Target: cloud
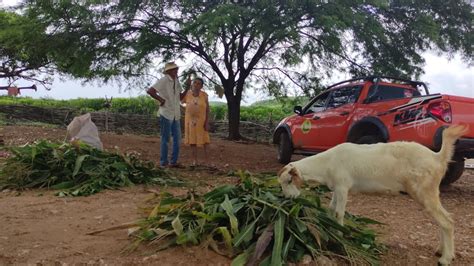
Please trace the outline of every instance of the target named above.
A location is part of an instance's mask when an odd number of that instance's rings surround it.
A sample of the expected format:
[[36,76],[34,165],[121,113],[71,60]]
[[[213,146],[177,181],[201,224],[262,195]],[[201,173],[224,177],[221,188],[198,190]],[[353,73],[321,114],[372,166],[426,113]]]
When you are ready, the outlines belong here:
[[445,57],[441,57],[427,52],[424,56],[426,60],[425,73],[421,78],[421,80],[427,83],[431,93],[439,93],[446,94],[469,97],[474,97],[474,71],[473,67],[469,67],[467,63],[462,61],[459,56],[455,56],[452,60]]

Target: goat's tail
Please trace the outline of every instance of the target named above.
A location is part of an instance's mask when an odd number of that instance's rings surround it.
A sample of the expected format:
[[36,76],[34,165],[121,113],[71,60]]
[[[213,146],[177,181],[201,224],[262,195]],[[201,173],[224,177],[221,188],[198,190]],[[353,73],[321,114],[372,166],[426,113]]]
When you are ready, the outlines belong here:
[[454,145],[458,138],[459,138],[467,132],[469,128],[467,125],[452,125],[445,129],[442,133],[442,145],[440,151],[439,150],[438,154],[440,161],[440,162],[444,162],[449,163],[454,153],[455,148]]

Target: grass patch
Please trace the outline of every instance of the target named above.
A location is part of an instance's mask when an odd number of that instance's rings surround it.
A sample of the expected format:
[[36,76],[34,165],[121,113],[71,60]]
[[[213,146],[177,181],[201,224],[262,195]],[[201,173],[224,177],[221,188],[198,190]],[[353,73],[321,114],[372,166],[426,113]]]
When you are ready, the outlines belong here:
[[60,127],[62,126],[53,124],[35,121],[28,120],[22,119],[11,119],[7,118],[7,114],[3,113],[0,113],[0,126],[9,126],[13,125],[18,126],[32,126],[50,128],[62,128]]

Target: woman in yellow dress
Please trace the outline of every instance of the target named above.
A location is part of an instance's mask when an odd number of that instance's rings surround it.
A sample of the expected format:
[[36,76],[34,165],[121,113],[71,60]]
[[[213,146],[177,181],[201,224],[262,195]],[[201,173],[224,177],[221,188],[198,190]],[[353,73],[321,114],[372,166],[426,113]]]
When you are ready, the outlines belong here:
[[207,147],[210,142],[209,131],[209,110],[208,95],[202,90],[203,84],[203,78],[195,78],[192,83],[191,88],[186,94],[182,100],[186,104],[185,119],[185,128],[184,145],[190,145],[192,149],[193,165],[197,165],[197,147],[203,147],[204,149],[205,160],[208,161]]

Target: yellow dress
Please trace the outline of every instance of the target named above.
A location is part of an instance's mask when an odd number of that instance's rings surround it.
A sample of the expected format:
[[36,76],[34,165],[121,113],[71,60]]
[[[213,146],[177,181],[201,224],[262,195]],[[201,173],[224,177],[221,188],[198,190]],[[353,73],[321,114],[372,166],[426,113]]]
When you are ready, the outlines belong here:
[[185,118],[184,125],[185,123],[185,129],[184,144],[189,145],[196,145],[201,146],[205,144],[210,143],[209,133],[204,129],[204,125],[206,117],[206,104],[208,96],[205,92],[201,91],[197,97],[193,96],[192,91],[188,91],[183,100],[186,105]]

